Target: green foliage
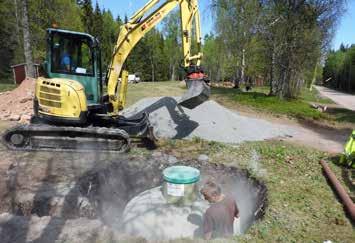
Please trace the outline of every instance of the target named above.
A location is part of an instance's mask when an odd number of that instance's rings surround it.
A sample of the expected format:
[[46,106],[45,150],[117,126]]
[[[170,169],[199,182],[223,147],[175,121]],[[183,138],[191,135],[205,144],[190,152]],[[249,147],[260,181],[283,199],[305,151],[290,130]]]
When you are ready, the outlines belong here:
[[95,22],[94,16],[94,12],[91,0],[80,0],[82,1],[78,1],[78,5],[79,5],[82,11],[81,12],[81,18],[84,28],[84,32],[92,34],[93,33],[94,33],[93,27],[94,29],[94,20]]
[[355,44],[348,48],[342,45],[338,51],[331,51],[328,55],[324,66],[323,73],[324,81],[326,81],[326,84],[334,88],[342,90],[349,92],[355,92]]
[[166,54],[164,52],[164,39],[161,33],[157,29],[153,29],[140,41],[130,54],[126,62],[127,68],[130,73],[135,73],[140,75],[142,81],[161,81],[168,80],[168,70]]
[[120,27],[122,25],[122,21],[118,18],[117,20],[114,19],[112,14],[109,10],[107,11],[103,10],[102,18],[103,20],[103,32],[99,39],[101,43],[102,61],[103,66],[103,70],[107,70],[108,66],[110,63],[114,47],[116,42]]
[[202,60],[202,64],[204,67],[210,79],[214,81],[223,80],[225,79],[228,74],[225,74],[226,66],[226,60],[225,56],[219,53],[223,52],[223,48],[218,38],[211,33],[211,34],[205,36],[203,49],[204,57]]
[[[218,67],[220,75],[215,76],[215,81],[226,80],[233,80],[237,82],[247,82],[262,78],[270,86],[270,94],[283,98],[296,98],[305,84],[309,85],[320,78],[319,64],[322,56],[332,36],[332,32],[336,22],[336,18],[341,15],[344,4],[344,0],[330,1],[284,1],[228,0],[212,0],[215,10],[216,38],[213,39],[223,46],[216,55],[212,52],[214,58],[221,56],[226,60]],[[209,54],[207,48],[207,56],[213,56]],[[209,72],[216,73],[214,70]]]
[[16,49],[19,43],[17,36],[16,29],[17,31],[16,24],[17,26],[15,15],[14,16],[15,9],[14,0],[4,0],[0,2],[0,58],[0,78],[1,80],[10,78],[12,76],[12,72],[10,66],[10,65],[14,64],[16,52]]
[[39,63],[43,61],[45,57],[46,47],[46,29],[51,27],[55,24],[60,28],[69,30],[78,31],[83,31],[83,26],[80,17],[81,10],[76,4],[75,0],[29,0],[29,16],[32,45],[33,47],[33,53],[35,62]]
[[174,11],[168,16],[163,20],[163,28],[162,32],[164,37],[164,51],[168,67],[168,77],[170,81],[181,80],[183,77],[179,65],[183,57],[181,43],[181,31],[180,33],[181,26],[180,15],[179,11]]
[[[52,27],[53,23],[61,28],[82,31],[82,25],[80,17],[80,10],[75,1],[73,0],[28,0],[28,12],[30,27],[30,39],[32,48],[33,58],[36,63],[41,63],[45,57],[46,43],[46,29]],[[22,24],[21,26],[23,11],[22,13],[23,0],[5,0],[0,2],[0,52],[1,57],[0,66],[0,80],[7,79],[12,75],[10,65],[22,63],[24,62],[23,38]]]

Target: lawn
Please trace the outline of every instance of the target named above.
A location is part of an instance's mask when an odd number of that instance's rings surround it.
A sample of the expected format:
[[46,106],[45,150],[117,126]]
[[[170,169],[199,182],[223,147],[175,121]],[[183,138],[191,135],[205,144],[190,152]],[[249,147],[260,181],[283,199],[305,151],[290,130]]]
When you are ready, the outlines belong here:
[[173,96],[181,96],[186,90],[184,87],[179,84],[179,82],[175,81],[166,81],[164,82],[143,82],[136,84],[129,84],[128,88],[127,99],[127,106],[131,105],[143,98],[150,97]]
[[0,92],[4,92],[12,90],[17,86],[14,84],[4,83],[0,83]]
[[267,95],[268,91],[268,87],[257,87],[251,92],[244,92],[241,90],[226,88],[212,88],[212,98],[233,109],[241,106],[251,108],[257,112],[266,113],[277,116],[285,116],[290,118],[303,119],[320,120],[336,124],[337,123],[355,123],[355,112],[346,109],[338,108],[330,108],[325,112],[321,112],[314,108],[309,104],[314,103],[333,106],[333,102],[328,99],[320,97],[317,90],[310,91],[307,89],[303,89],[299,98],[297,99],[281,100],[276,97]]
[[[191,141],[167,141],[160,144],[159,150],[175,156],[180,160],[192,160],[197,158],[199,154],[207,154],[212,162],[225,164],[248,170],[253,177],[264,182],[268,188],[268,206],[263,219],[251,227],[246,234],[228,241],[224,240],[211,242],[321,242],[328,240],[335,242],[352,242],[355,237],[355,232],[350,221],[345,215],[342,207],[323,175],[319,160],[323,158],[330,159],[328,154],[311,149],[288,144],[288,143],[275,141],[246,143],[238,146],[233,146],[212,142],[208,142],[198,139]],[[346,179],[342,176],[346,170],[330,162],[331,167],[341,182],[346,186]],[[173,242],[195,242],[197,241],[181,240]]]
[[308,103],[302,100],[280,100],[276,97],[272,96],[269,96],[263,92],[259,92],[256,90],[252,92],[245,92],[238,90],[229,89],[223,88],[212,88],[212,97],[218,100],[228,101],[238,106],[239,105],[248,106],[254,108],[258,111],[263,112],[270,113],[274,115],[285,115],[290,117],[299,118],[306,118],[319,119],[322,117],[322,113],[310,107]]

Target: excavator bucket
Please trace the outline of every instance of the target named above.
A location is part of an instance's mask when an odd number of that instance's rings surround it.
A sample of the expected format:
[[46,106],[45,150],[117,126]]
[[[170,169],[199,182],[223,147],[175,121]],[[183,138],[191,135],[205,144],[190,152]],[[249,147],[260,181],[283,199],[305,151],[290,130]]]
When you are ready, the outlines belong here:
[[208,100],[210,95],[210,88],[206,83],[206,82],[200,79],[196,79],[198,80],[186,80],[186,83],[188,90],[181,98],[181,99],[178,104],[189,109],[193,109]]

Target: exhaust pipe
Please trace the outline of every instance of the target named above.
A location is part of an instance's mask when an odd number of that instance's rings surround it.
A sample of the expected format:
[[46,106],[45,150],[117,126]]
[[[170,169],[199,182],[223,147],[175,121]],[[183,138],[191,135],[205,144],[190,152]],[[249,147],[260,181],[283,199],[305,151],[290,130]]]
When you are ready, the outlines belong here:
[[321,160],[320,163],[322,166],[326,176],[329,180],[332,186],[340,198],[344,207],[348,213],[353,222],[354,220],[355,222],[355,205],[336,177],[327,164],[324,160]]

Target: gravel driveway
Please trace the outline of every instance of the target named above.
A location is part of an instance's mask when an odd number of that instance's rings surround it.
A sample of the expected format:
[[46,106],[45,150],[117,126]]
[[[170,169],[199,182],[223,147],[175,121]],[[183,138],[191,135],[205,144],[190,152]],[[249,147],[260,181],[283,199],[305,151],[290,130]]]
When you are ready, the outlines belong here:
[[326,97],[332,100],[339,105],[340,105],[347,109],[355,111],[355,95],[348,94],[344,93],[334,90],[325,87],[319,86],[315,86],[315,88],[319,91],[321,95]]

